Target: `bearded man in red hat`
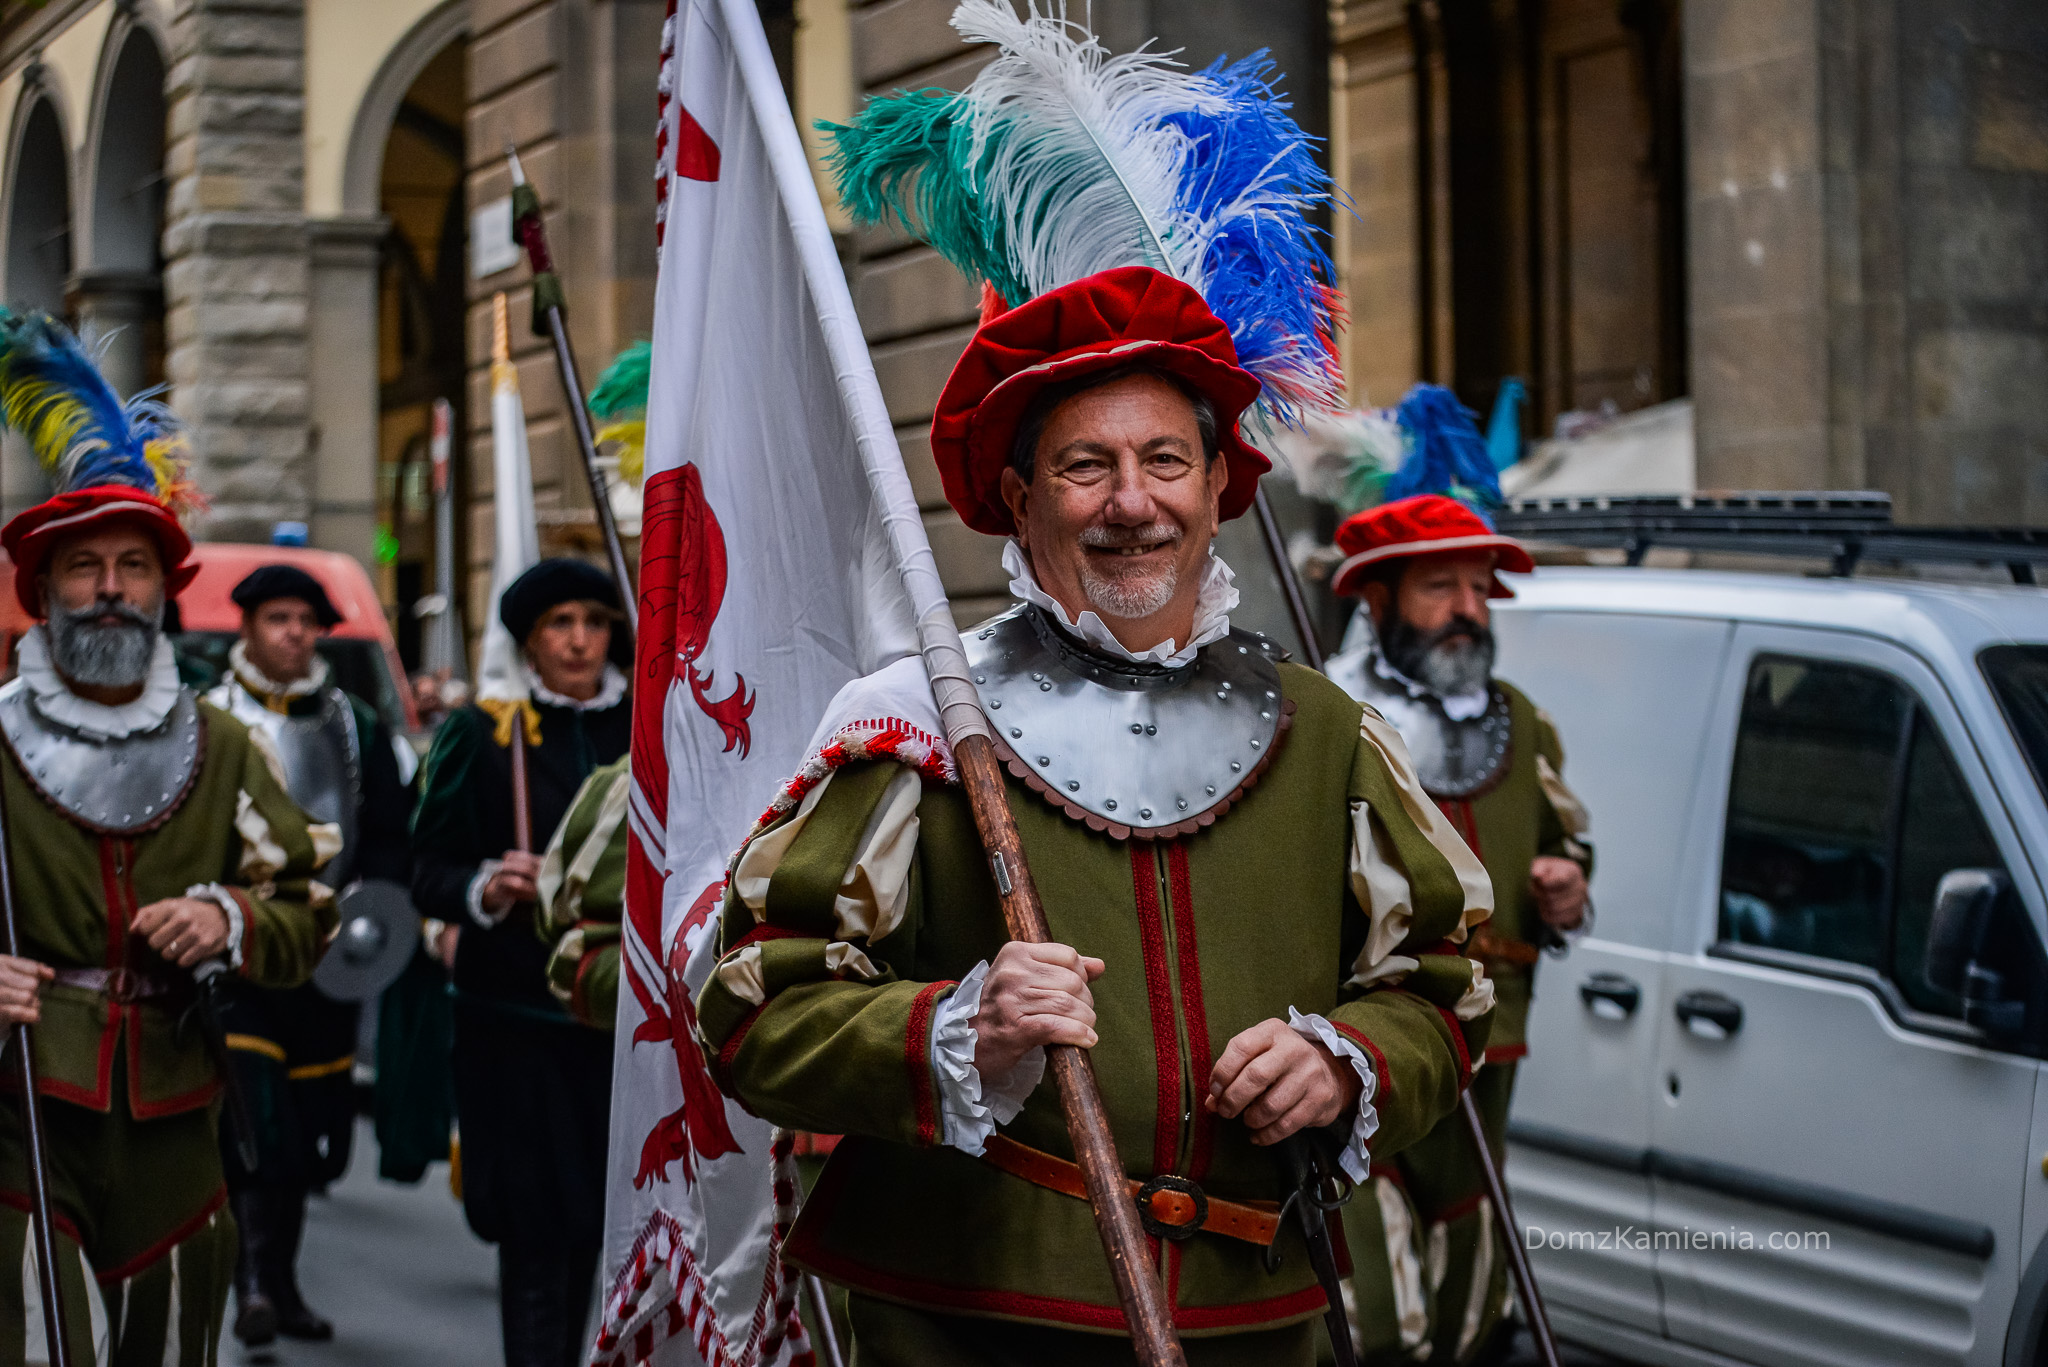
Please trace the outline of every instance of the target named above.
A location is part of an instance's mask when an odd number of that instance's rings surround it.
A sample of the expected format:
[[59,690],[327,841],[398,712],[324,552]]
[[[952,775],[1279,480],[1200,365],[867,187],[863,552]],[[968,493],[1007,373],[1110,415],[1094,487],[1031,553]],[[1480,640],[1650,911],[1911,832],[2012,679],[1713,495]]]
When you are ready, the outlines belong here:
[[[0,1020],[31,1024],[68,1341],[73,1361],[214,1363],[236,1247],[216,1135],[224,1041],[179,1025],[196,1000],[196,977],[223,970],[258,986],[289,987],[309,977],[334,918],[314,873],[341,845],[334,826],[311,826],[276,778],[276,765],[239,721],[184,689],[160,622],[167,600],[193,578],[192,545],[156,480],[173,437],[165,412],[145,399],[124,410],[62,327],[46,318],[0,315],[0,401],[7,423],[27,436],[64,490],[0,528],[22,609],[42,623],[21,638],[18,676],[0,691],[0,785],[20,955],[0,957]],[[31,1186],[18,1072],[0,1106],[0,1258],[23,1267]],[[0,1356],[17,1362],[45,1346],[23,1311],[38,1294],[32,1285],[0,1299]]]
[[912,659],[848,686],[827,721],[826,772],[736,856],[724,912],[724,955],[698,1006],[710,1054],[734,1096],[777,1125],[845,1134],[805,1208],[784,1256],[848,1288],[858,1360],[880,1364],[1129,1362],[1131,1347],[1052,1086],[1040,1086],[1049,1043],[1090,1049],[1127,1174],[1148,1199],[1140,1202],[1190,1363],[1310,1364],[1325,1303],[1298,1226],[1273,1218],[1289,1188],[1277,1143],[1305,1131],[1325,1136],[1351,1177],[1425,1134],[1453,1105],[1485,1043],[1493,988],[1456,944],[1490,912],[1486,875],[1421,787],[1393,729],[1263,638],[1230,626],[1239,593],[1211,544],[1222,520],[1246,511],[1268,463],[1241,439],[1238,419],[1260,390],[1199,293],[1160,271],[1134,266],[1085,277],[985,321],[946,384],[933,425],[933,446],[951,503],[974,529],[1002,537],[1018,606],[964,634],[973,680],[1010,775],[1009,796],[1056,944],[1007,943],[996,887],[963,792],[898,762],[861,758],[841,720],[912,715],[922,667]]
[[[1336,592],[1362,599],[1344,649],[1327,663],[1329,677],[1386,718],[1401,733],[1425,790],[1485,864],[1494,888],[1494,917],[1475,929],[1464,950],[1483,963],[1498,992],[1495,1019],[1473,1093],[1497,1159],[1501,1158],[1516,1061],[1526,1054],[1525,1027],[1536,965],[1544,950],[1559,952],[1587,926],[1590,861],[1585,809],[1562,781],[1563,749],[1552,721],[1513,685],[1495,677],[1489,601],[1512,596],[1496,572],[1532,572],[1528,552],[1455,499],[1427,493],[1361,512],[1340,525],[1336,542],[1346,555],[1332,583]],[[1365,1362],[1412,1362],[1426,1346],[1431,1362],[1481,1362],[1506,1345],[1497,1328],[1512,1291],[1468,1133],[1453,1116],[1377,1176],[1372,1200],[1356,1200],[1346,1214]]]

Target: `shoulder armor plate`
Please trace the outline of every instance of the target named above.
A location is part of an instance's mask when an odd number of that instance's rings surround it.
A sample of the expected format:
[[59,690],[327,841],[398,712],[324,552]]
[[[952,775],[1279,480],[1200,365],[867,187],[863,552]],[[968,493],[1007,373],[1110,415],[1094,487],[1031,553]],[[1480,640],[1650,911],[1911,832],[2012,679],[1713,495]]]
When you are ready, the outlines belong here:
[[970,671],[1003,759],[1012,773],[1066,815],[1114,838],[1157,839],[1191,834],[1219,818],[1264,771],[1290,724],[1293,705],[1282,697],[1276,644],[1237,630],[1201,650],[1193,663],[1172,669],[1112,660],[1068,641],[1037,608],[1021,605],[967,632],[965,642]]
[[34,708],[26,686],[0,690],[0,729],[32,788],[73,822],[102,835],[134,835],[160,825],[182,802],[197,776],[204,744],[204,725],[195,696],[182,689],[168,716],[152,730],[117,739],[93,741],[45,717]]

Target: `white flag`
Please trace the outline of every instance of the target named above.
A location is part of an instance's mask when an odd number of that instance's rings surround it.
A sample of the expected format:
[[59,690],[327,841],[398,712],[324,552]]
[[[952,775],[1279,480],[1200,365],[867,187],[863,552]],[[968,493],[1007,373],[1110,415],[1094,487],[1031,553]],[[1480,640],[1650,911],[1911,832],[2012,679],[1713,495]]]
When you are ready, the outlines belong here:
[[658,185],[663,222],[648,410],[629,865],[613,1102],[605,1307],[593,1361],[608,1367],[646,1361],[740,1367],[809,1360],[778,1253],[796,1202],[787,1138],[723,1100],[700,1052],[691,1000],[710,970],[727,859],[805,758],[814,727],[841,686],[917,649],[912,611],[862,455],[896,465],[885,481],[900,539],[923,540],[803,152],[752,0],[671,0],[663,54]]
[[516,370],[510,361],[506,297],[501,293],[494,297],[492,388],[493,496],[495,532],[493,568],[488,612],[480,654],[477,697],[487,701],[523,701],[530,695],[529,677],[519,643],[514,641],[499,619],[499,602],[510,583],[539,560],[538,536],[526,423]]

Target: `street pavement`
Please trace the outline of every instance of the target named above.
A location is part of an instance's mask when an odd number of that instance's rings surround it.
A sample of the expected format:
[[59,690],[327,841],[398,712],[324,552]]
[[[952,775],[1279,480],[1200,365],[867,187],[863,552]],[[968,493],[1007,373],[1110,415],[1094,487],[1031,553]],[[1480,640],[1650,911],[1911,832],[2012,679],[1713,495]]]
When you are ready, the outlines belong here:
[[376,1142],[367,1121],[359,1122],[349,1173],[324,1196],[312,1199],[300,1263],[300,1285],[310,1305],[337,1325],[335,1340],[321,1345],[281,1340],[263,1349],[246,1350],[226,1334],[221,1361],[234,1367],[493,1367],[502,1362],[494,1250],[471,1235],[449,1187],[446,1164],[435,1164],[421,1183],[407,1187],[376,1178]]

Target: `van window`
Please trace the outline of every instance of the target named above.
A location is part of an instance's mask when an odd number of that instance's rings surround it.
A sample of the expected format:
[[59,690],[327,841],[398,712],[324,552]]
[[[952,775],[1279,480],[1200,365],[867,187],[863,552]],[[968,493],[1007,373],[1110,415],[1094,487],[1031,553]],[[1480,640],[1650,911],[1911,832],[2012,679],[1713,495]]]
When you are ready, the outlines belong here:
[[1994,646],[1980,653],[1980,664],[2044,795],[2048,797],[2048,644]]
[[1762,655],[1751,667],[1742,710],[1729,797],[1720,906],[1720,939],[1866,966],[1892,979],[1912,1008],[1957,1017],[1961,1003],[1925,982],[1926,940],[1935,888],[1944,874],[1958,868],[2004,869],[1986,825],[1936,726],[1904,683],[1880,671],[1832,661]]

